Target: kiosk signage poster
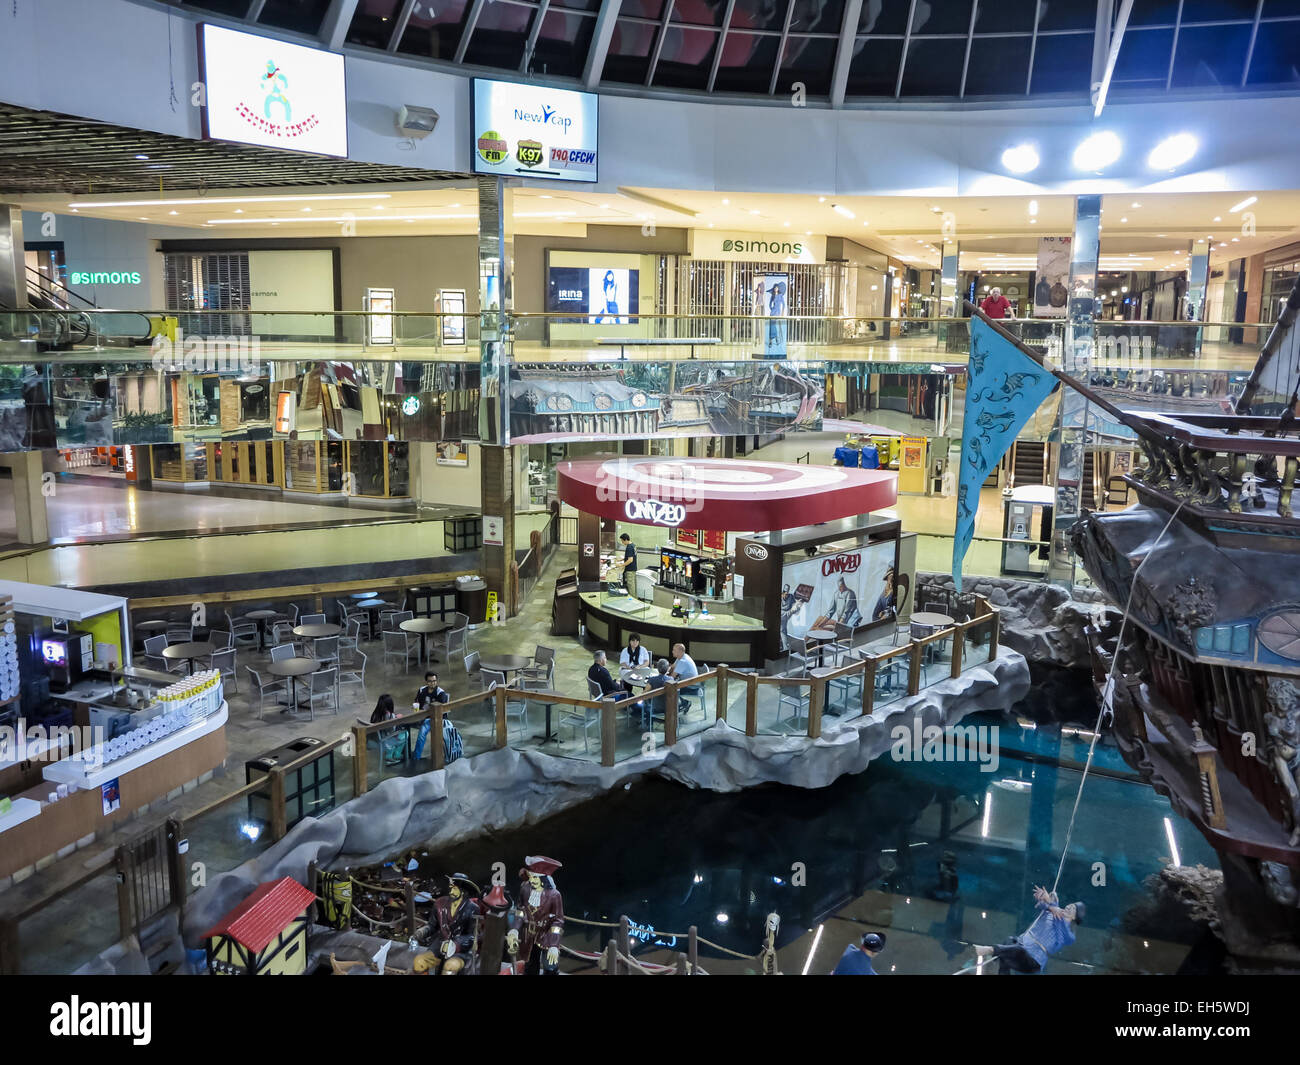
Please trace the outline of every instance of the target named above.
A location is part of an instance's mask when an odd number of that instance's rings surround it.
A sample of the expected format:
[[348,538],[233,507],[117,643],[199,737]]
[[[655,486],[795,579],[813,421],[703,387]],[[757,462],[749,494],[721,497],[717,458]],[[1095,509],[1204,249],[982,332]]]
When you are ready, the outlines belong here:
[[764,320],[759,322],[758,337],[763,346],[762,353],[767,358],[784,358],[787,353],[787,323],[785,319],[789,303],[789,275],[784,273],[756,275],[754,282],[751,309],[753,317]]
[[782,569],[781,585],[796,590],[782,610],[782,636],[803,637],[812,629],[833,627],[838,623],[856,627],[882,621],[892,621],[896,614],[895,592],[892,579],[896,560],[896,541],[890,540],[832,555],[828,554],[785,565]]

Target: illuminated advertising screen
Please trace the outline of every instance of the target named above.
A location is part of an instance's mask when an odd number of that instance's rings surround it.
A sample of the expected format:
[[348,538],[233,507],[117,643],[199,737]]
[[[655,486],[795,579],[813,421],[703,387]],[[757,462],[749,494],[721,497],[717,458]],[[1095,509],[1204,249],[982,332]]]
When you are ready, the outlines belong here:
[[348,153],[344,56],[210,24],[198,25],[200,73],[203,87],[203,137],[208,138],[342,157]]
[[484,79],[473,79],[472,150],[474,173],[508,176],[532,176],[564,181],[597,182],[597,146],[598,100],[597,94]]
[[629,316],[638,313],[639,270],[624,268],[550,267],[548,271],[547,311],[559,313],[572,312],[586,317],[575,317],[570,321],[584,321],[589,324],[629,324]]

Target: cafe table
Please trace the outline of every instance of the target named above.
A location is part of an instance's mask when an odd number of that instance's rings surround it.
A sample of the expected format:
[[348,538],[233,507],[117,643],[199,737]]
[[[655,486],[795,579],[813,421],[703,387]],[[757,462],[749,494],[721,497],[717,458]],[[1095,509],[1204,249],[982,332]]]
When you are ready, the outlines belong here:
[[432,662],[432,657],[428,645],[428,637],[451,629],[455,623],[434,618],[420,617],[401,622],[399,626],[404,631],[418,634],[421,639],[421,656],[427,662]]
[[210,642],[200,641],[194,642],[172,644],[162,650],[162,657],[171,660],[184,660],[187,665],[187,673],[193,674],[193,663],[195,659],[209,656],[215,652],[216,646]]
[[269,609],[261,609],[248,612],[235,620],[251,620],[258,623],[259,639],[258,649],[262,652],[265,648],[267,624],[270,620],[285,616],[279,612]]
[[[317,671],[321,665],[320,661],[314,658],[302,657],[292,657],[268,664],[268,671],[273,675],[291,678],[291,706],[280,712],[288,713],[298,708],[296,685],[297,678]],[[311,628],[318,626],[305,626]]]

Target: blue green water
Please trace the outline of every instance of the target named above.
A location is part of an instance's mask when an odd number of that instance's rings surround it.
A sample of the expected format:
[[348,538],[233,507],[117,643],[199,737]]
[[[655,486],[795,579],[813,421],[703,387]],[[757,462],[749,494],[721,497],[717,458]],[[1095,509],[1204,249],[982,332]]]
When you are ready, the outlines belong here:
[[[524,854],[546,854],[565,863],[556,877],[568,913],[593,920],[615,920],[624,913],[641,925],[671,931],[698,925],[701,935],[748,954],[761,940],[765,914],[775,909],[782,917],[782,942],[790,942],[835,914],[862,915],[864,894],[873,900],[873,920],[879,927],[931,938],[944,949],[935,971],[954,971],[969,955],[970,941],[1001,940],[1024,929],[1033,917],[1032,888],[1055,880],[1079,783],[1089,738],[1063,735],[1059,725],[1019,728],[1013,715],[974,715],[963,723],[998,725],[998,770],[988,773],[972,762],[898,762],[882,757],[864,772],[817,790],[772,786],[724,796],[651,779],[533,826],[462,845],[439,857],[477,878],[499,860],[512,880]],[[1181,946],[1151,962],[1133,922],[1152,894],[1144,882],[1170,853],[1170,831],[1183,864],[1203,863],[1217,869],[1217,857],[1198,833],[1171,811],[1167,801],[1136,779],[1103,733],[1074,823],[1060,883],[1061,902],[1086,901],[1092,951],[1105,957],[1088,957],[1079,944],[1062,956],[1100,971],[1153,971],[1190,951],[1195,932],[1184,931]],[[940,877],[939,860],[950,851],[957,887]],[[911,898],[935,900],[918,924]]]

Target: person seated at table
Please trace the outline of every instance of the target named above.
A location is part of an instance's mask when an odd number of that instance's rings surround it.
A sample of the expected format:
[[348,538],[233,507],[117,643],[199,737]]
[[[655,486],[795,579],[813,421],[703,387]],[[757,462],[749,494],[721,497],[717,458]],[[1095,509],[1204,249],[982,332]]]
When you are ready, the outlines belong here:
[[[385,765],[397,765],[404,756],[409,740],[409,730],[400,727],[381,731],[377,738],[382,751]],[[398,717],[393,698],[388,692],[380,695],[370,719],[371,724],[376,724],[394,720]]]
[[[684,644],[678,643],[672,647],[674,662],[669,673],[670,677],[679,683],[693,679],[699,675],[699,670],[696,664],[686,650]],[[702,693],[699,684],[691,687],[679,689],[679,711],[683,714],[689,711],[692,704],[690,700],[684,697],[687,692],[698,697]]]
[[663,714],[665,710],[665,698],[662,693],[668,676],[670,664],[666,658],[660,658],[656,663],[657,672],[651,675],[647,682],[648,694],[656,692],[660,694],[651,694],[646,703],[652,714],[656,713]]
[[[620,671],[648,666],[651,660],[649,650],[642,646],[638,634],[633,633],[629,635],[627,644],[620,653]],[[635,691],[635,686],[626,680],[622,683],[624,691],[630,694]]]
[[391,694],[385,693],[379,696],[376,706],[370,718],[370,723],[375,724],[396,719],[397,715],[393,698]]
[[[414,707],[418,710],[425,710],[433,703],[446,704],[450,699],[449,693],[439,685],[437,672],[430,671],[425,674],[425,685],[417,691]],[[425,743],[431,730],[432,716],[423,720],[417,739],[414,754],[417,760],[421,758]]]
[[587,674],[589,680],[594,682],[599,686],[602,696],[617,695],[621,693],[623,687],[614,680],[607,667],[607,656],[605,650],[599,650],[594,653],[594,661]]

